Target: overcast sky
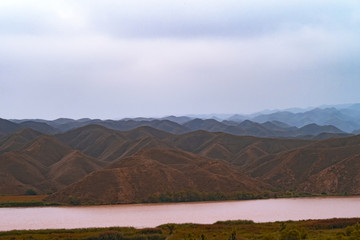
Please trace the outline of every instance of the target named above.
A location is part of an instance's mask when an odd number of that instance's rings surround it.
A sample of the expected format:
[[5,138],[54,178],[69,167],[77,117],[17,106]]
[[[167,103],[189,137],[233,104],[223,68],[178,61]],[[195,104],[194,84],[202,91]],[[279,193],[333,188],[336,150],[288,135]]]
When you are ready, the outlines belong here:
[[37,118],[54,119],[60,117],[83,118],[112,118],[214,113],[249,113],[261,110],[360,102],[360,1],[356,0],[221,0],[174,0],[170,1],[134,0],[51,0],[0,0],[0,118]]

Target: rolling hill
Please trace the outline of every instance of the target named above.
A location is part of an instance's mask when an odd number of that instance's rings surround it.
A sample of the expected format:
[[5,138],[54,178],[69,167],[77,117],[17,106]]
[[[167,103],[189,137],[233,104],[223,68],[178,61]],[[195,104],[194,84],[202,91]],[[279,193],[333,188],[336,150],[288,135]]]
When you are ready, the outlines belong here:
[[272,185],[281,189],[292,189],[299,191],[314,193],[324,192],[331,193],[345,193],[358,194],[360,191],[360,186],[358,180],[360,176],[358,163],[360,151],[360,136],[352,136],[354,137],[327,139],[328,140],[318,141],[308,145],[276,154],[272,154],[259,158],[248,165],[246,170],[253,177],[258,178]]
[[38,132],[31,129],[25,128],[26,129],[21,129],[0,139],[0,153],[11,151],[19,150],[22,148],[31,141],[35,139],[37,137],[41,135],[42,134]]
[[[79,152],[60,142],[52,136],[46,135],[40,135],[32,130],[24,129],[19,132],[10,136],[5,143],[5,147],[0,155],[0,174],[2,183],[0,189],[0,194],[24,194],[27,190],[32,189],[39,193],[54,192],[80,179],[89,173],[105,166],[107,164],[98,160]],[[21,140],[11,141],[10,140],[21,138]],[[28,137],[26,140],[24,136]],[[39,136],[31,135],[34,134]]]
[[121,159],[113,163],[104,169],[94,172],[81,180],[58,192],[48,197],[47,201],[64,202],[68,202],[72,200],[69,196],[83,203],[89,202],[93,202],[101,204],[108,203],[129,203],[139,201],[145,201],[155,194],[163,194],[170,192],[192,191],[207,192],[262,191],[265,185],[256,180],[249,177],[244,174],[224,161],[210,159],[186,152],[177,150],[173,150],[155,149],[151,148],[139,152],[133,156]]

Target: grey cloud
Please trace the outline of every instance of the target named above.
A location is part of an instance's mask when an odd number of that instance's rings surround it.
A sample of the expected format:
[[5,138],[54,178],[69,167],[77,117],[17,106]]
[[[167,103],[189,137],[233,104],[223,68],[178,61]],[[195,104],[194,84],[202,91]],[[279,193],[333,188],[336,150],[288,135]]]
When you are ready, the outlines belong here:
[[[0,66],[5,66],[6,71],[0,71],[0,78],[3,83],[0,105],[3,112],[13,117],[30,116],[36,117],[55,118],[60,116],[114,118],[130,116],[147,116],[175,114],[219,112],[249,112],[268,108],[319,105],[331,99],[332,102],[357,101],[360,84],[355,77],[359,75],[358,68],[345,78],[338,73],[335,65],[342,63],[341,54],[352,49],[351,45],[346,46],[350,49],[339,48],[341,38],[328,45],[321,44],[323,38],[336,38],[331,35],[320,35],[306,30],[307,34],[274,36],[254,41],[234,39],[198,40],[116,40],[109,38],[86,37],[82,39],[72,38],[67,40],[54,38],[38,40],[29,38],[25,39],[28,45],[19,46],[17,38],[7,40],[7,51],[1,49]],[[18,47],[17,55],[11,50]],[[308,44],[317,43],[310,48]],[[340,81],[343,87],[339,88]]]
[[[360,13],[360,4],[353,1],[325,1],[321,0],[315,1],[262,1],[258,0],[250,1],[203,1],[199,0],[191,1],[162,1],[158,0],[142,1],[132,1],[128,0],[120,1],[110,0],[98,1],[91,0],[87,1],[65,1],[58,8],[50,7],[52,3],[47,3],[48,7],[38,8],[36,4],[41,5],[42,1],[34,1],[34,8],[6,8],[0,9],[1,14],[0,23],[0,33],[27,33],[38,34],[42,33],[57,34],[101,33],[122,38],[158,38],[201,37],[254,37],[281,31],[293,31],[304,26],[347,29],[359,31],[360,21],[357,17]],[[76,14],[86,22],[83,26],[73,29],[78,20],[74,19],[70,22],[63,20],[61,11]]]
[[163,37],[167,38],[192,37],[254,37],[281,31],[294,31],[305,26],[325,28],[358,29],[360,25],[360,21],[354,20],[354,16],[360,13],[360,4],[353,1],[263,1],[255,0],[253,1],[143,1],[139,4],[133,4],[129,1],[116,2],[112,1],[93,2],[87,8],[88,17],[95,30],[119,37],[130,37],[137,38],[148,37],[152,38]]
[[[268,108],[304,107],[332,103],[359,102],[360,76],[360,64],[359,3],[354,1],[225,1],[115,1],[33,1],[22,8],[15,7],[5,14],[0,2],[0,23],[7,28],[0,28],[0,117],[14,118],[31,117],[47,118],[68,117],[84,117],[117,118],[131,116],[157,116],[173,114],[204,113],[214,112],[231,113],[252,112]],[[52,6],[51,2],[60,4],[59,6]]]

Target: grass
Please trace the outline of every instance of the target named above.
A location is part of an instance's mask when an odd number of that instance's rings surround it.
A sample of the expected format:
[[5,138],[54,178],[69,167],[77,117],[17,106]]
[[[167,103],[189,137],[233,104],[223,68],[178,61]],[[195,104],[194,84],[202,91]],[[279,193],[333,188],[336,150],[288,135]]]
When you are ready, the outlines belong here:
[[43,199],[48,195],[22,195],[18,196],[12,195],[5,195],[1,196],[0,194],[0,203],[3,202],[32,202],[43,201]]
[[163,234],[162,230],[156,228],[148,229],[122,228],[117,228],[113,227],[111,228],[99,228],[77,229],[68,230],[64,229],[56,230],[39,230],[17,231],[0,232],[0,239],[3,240],[53,240],[96,240],[117,239],[121,240],[124,239],[134,240],[138,239],[143,240],[165,240],[167,234]]
[[48,195],[18,195],[20,196],[12,195],[0,195],[0,207],[20,207],[49,206],[60,205],[56,203],[49,203],[42,200]]
[[336,219],[318,220],[296,221],[265,223],[255,223],[251,221],[225,221],[212,224],[166,224],[153,228],[140,229],[130,228],[96,228],[65,230],[66,229],[56,230],[9,231],[7,232],[0,232],[0,240],[43,240],[47,239],[52,240],[135,240],[218,240],[258,240],[262,239],[267,240],[295,240],[299,239],[320,240],[334,240],[341,239],[345,240],[360,239],[360,218],[353,218],[351,219]]

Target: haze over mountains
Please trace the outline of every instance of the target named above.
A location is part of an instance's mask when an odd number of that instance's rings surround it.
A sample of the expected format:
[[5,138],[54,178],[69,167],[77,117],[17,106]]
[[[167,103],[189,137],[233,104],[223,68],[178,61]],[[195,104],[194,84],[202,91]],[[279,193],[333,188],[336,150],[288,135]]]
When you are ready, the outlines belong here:
[[53,121],[41,120],[10,120],[0,119],[0,194],[24,194],[27,190],[32,189],[39,193],[54,193],[48,197],[48,201],[69,202],[70,197],[82,202],[107,203],[125,203],[148,200],[150,196],[172,192],[192,191],[229,193],[234,192],[262,192],[279,193],[288,191],[313,193],[360,194],[360,136],[355,136],[359,115],[360,105],[356,104],[341,109],[331,108],[319,108],[299,113],[279,112],[253,115],[251,120],[237,120],[238,116],[233,116],[226,120],[205,119],[173,116],[160,119],[125,119],[121,120],[59,119]]
[[[191,116],[171,116],[160,118],[130,118],[119,120],[110,120],[90,119],[86,118],[77,120],[62,118],[51,121],[38,119],[14,120],[7,125],[6,130],[2,130],[0,121],[0,134],[8,133],[16,129],[27,127],[43,133],[50,134],[65,132],[69,130],[88,125],[93,124],[101,125],[111,129],[126,131],[143,126],[149,126],[161,130],[176,134],[180,134],[193,131],[200,130],[215,132],[224,132],[236,135],[244,135],[264,137],[297,137],[304,138],[315,137],[321,133],[336,134],[343,137],[347,134],[356,134],[360,129],[360,104],[353,104],[351,105],[345,105],[333,106],[322,108],[316,108],[309,110],[292,109],[285,111],[273,111],[269,113],[259,113],[248,115],[225,115]],[[320,138],[327,137],[323,134]]]

